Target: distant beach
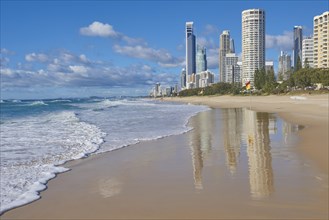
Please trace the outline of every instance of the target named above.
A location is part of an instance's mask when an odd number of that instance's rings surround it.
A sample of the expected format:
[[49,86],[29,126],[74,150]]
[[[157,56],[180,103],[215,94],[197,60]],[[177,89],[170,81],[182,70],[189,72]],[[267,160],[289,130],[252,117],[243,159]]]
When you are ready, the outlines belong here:
[[188,126],[194,129],[185,133],[152,140],[146,140],[112,152],[93,155],[87,158],[69,162],[64,165],[72,170],[60,175],[47,183],[48,189],[41,193],[41,199],[27,205],[6,212],[1,218],[6,219],[139,219],[292,219],[328,219],[328,95],[305,95],[296,97],[284,96],[268,96],[250,97],[229,96],[170,98],[165,98],[164,101],[207,105],[213,109],[200,112],[189,120]]

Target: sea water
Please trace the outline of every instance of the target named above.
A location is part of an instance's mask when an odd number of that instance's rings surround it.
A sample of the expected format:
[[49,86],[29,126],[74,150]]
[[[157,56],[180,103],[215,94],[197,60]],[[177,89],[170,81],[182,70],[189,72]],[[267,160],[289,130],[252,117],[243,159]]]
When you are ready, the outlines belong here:
[[29,100],[1,100],[0,137],[1,145],[0,152],[1,176],[0,183],[1,201],[0,214],[12,208],[23,205],[40,198],[39,192],[45,189],[47,181],[55,177],[57,173],[68,171],[64,163],[68,161],[85,157],[89,155],[111,151],[146,140],[151,140],[186,132],[191,129],[187,125],[188,119],[197,113],[208,109],[208,107],[182,104],[166,103],[154,100],[131,98],[95,98],[73,99]]

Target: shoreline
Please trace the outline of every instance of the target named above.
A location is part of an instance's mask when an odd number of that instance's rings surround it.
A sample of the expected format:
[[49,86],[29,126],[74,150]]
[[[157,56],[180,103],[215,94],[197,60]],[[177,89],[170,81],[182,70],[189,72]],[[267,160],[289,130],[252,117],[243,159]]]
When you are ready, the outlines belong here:
[[[206,114],[199,114],[190,118],[189,124],[194,125],[194,129],[186,133],[171,136],[155,140],[143,142],[115,151],[94,155],[87,158],[69,162],[66,164],[72,171],[59,174],[56,178],[49,181],[47,185],[48,189],[41,193],[41,199],[21,207],[10,210],[2,215],[0,219],[18,219],[31,218],[35,219],[54,218],[125,218],[165,218],[213,218],[220,214],[221,218],[245,218],[245,216],[263,218],[271,216],[287,218],[295,217],[287,210],[280,214],[272,213],[284,208],[275,202],[270,206],[264,206],[257,202],[251,202],[253,208],[249,211],[243,210],[238,214],[232,214],[233,207],[221,202],[224,208],[219,208],[223,213],[218,213],[214,210],[205,206],[195,210],[190,210],[191,206],[195,206],[195,202],[200,200],[212,207],[214,202],[219,200],[212,196],[214,188],[208,192],[206,186],[212,185],[211,180],[204,179],[203,186],[198,183],[199,179],[195,175],[199,175],[196,166],[211,169],[199,156],[193,154],[201,150],[191,148],[194,171],[190,168],[190,147],[178,148],[178,146],[185,146],[192,134],[201,129],[210,130],[206,125],[199,127],[195,120],[199,117],[211,117]],[[252,109],[261,112],[277,112],[280,117],[294,124],[307,126],[296,134],[301,137],[296,150],[312,161],[321,173],[328,173],[328,153],[328,138],[327,134],[328,128],[328,102],[323,102],[328,96],[315,97],[302,100],[290,100],[290,96],[282,100],[275,98],[271,101],[259,99],[252,100]],[[232,97],[221,97],[214,97],[167,98],[163,100],[206,105],[213,108],[248,108],[248,100],[236,100],[232,102]],[[322,198],[324,204],[320,205],[322,212],[328,203],[328,198]],[[289,208],[304,211],[308,209],[303,205]],[[240,200],[238,195],[231,201],[227,196],[224,189],[223,196],[231,202]],[[253,213],[261,205],[265,211],[258,214]],[[316,143],[316,148],[309,149],[312,142]],[[157,203],[158,199],[163,202],[164,207]],[[189,179],[194,179],[194,187]],[[231,210],[225,211],[225,207]],[[112,211],[106,214],[106,210]],[[118,165],[122,167],[112,167]]]

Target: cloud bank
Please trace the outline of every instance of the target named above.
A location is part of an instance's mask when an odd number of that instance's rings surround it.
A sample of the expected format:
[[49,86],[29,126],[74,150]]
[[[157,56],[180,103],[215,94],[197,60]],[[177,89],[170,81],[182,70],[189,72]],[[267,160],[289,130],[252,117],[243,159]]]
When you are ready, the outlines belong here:
[[266,48],[268,49],[272,49],[270,48],[276,49],[279,51],[283,50],[284,51],[290,51],[293,47],[293,32],[289,31],[285,31],[283,34],[279,35],[266,35]]
[[100,61],[95,61],[88,59],[86,55],[82,54],[77,55],[67,51],[61,51],[56,54],[42,54],[42,56],[38,53],[26,54],[26,61],[38,63],[37,65],[33,67],[23,65],[19,68],[11,68],[7,65],[2,68],[0,73],[1,79],[1,88],[18,87],[51,86],[74,87],[78,87],[82,86],[87,87],[95,87],[99,86],[114,87],[121,86],[125,87],[148,86],[155,84],[157,82],[164,84],[173,83],[178,77],[176,75],[164,72],[158,72],[153,66],[137,64],[123,67],[114,66],[112,63]]

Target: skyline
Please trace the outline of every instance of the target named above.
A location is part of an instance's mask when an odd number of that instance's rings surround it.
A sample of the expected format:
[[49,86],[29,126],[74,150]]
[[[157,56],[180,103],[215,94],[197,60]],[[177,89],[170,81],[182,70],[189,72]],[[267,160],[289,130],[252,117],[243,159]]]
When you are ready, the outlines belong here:
[[[215,74],[215,82],[218,82],[218,64],[219,36],[223,30],[228,30],[235,43],[235,51],[241,58],[241,14],[243,10],[254,8],[264,9],[266,13],[266,60],[273,60],[276,72],[278,67],[278,58],[282,49],[292,56],[293,36],[293,26],[303,26],[303,36],[310,36],[313,31],[313,17],[319,15],[328,10],[327,1],[285,1],[283,6],[281,1],[276,2],[254,1],[180,1],[176,2],[170,1],[153,2],[147,1],[128,2],[106,1],[49,1],[45,2],[37,1],[1,1],[1,99],[14,98],[23,99],[32,98],[83,97],[95,95],[103,96],[122,95],[147,95],[157,81],[164,85],[180,84],[181,69],[185,66],[185,23],[192,20],[197,43],[206,47],[208,68]],[[190,15],[185,11],[194,11]],[[296,9],[295,3],[299,5]]]

